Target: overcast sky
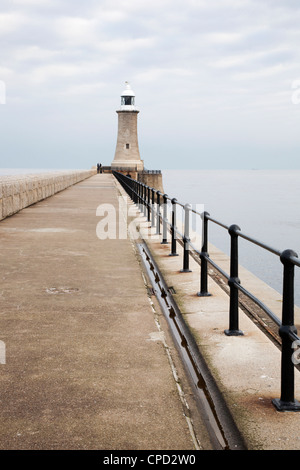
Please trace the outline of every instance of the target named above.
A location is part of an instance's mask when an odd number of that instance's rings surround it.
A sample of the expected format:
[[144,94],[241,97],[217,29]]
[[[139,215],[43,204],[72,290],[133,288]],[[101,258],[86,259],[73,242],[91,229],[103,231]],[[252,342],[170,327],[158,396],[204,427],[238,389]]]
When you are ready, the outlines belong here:
[[195,168],[300,168],[300,0],[125,0],[1,0],[0,13],[0,124],[1,128],[0,151],[0,167],[31,168],[89,168],[98,162],[109,166],[114,156],[117,133],[117,109],[120,104],[120,95],[127,79],[136,95],[136,104],[139,109],[138,128],[141,157],[148,169]]

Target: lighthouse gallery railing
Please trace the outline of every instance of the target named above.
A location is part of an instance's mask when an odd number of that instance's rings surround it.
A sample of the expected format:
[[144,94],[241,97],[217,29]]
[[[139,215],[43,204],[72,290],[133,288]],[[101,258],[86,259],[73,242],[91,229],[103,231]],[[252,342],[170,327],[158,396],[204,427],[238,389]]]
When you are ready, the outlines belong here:
[[[171,198],[144,184],[120,173],[112,172],[131,198],[138,206],[152,226],[156,228],[156,233],[162,236],[162,243],[167,243],[167,235],[169,230],[171,237],[171,256],[177,256],[177,241],[183,246],[183,265],[182,272],[189,272],[189,257],[191,253],[196,254],[201,267],[200,276],[200,287],[199,296],[209,296],[208,285],[208,263],[214,267],[228,282],[230,299],[229,304],[229,327],[224,333],[229,336],[244,335],[239,328],[239,291],[248,297],[268,315],[278,327],[281,340],[281,398],[271,400],[278,411],[300,411],[300,404],[294,397],[294,383],[295,361],[293,361],[293,351],[300,342],[294,322],[294,272],[295,266],[300,267],[300,261],[297,254],[291,250],[279,251],[243,233],[238,225],[228,226],[211,217],[208,212],[198,212],[189,205],[178,202],[176,198]],[[260,300],[241,285],[238,272],[239,263],[238,252],[238,241],[239,237],[268,251],[279,257],[283,267],[282,318],[281,320]],[[209,222],[226,229],[230,237],[230,273],[228,274],[210,258],[208,251],[208,226]],[[189,238],[190,212],[202,218],[202,247],[199,251]],[[181,206],[184,212],[184,233],[180,232],[176,224],[176,206]],[[171,222],[167,216],[167,207],[171,202]]]

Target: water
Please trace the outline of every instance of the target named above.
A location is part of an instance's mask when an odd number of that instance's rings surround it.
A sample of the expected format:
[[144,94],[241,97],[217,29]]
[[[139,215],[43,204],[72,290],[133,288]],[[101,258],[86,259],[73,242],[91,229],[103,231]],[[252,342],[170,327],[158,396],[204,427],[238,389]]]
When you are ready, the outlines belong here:
[[[176,197],[179,202],[186,203],[204,205],[204,209],[214,218],[227,225],[236,224],[241,228],[242,232],[278,250],[292,249],[300,255],[300,170],[163,170],[164,191],[171,197]],[[244,240],[239,239],[239,246],[240,264],[246,268],[281,294],[282,290],[282,265],[278,257]],[[229,255],[229,236],[226,230],[210,223],[209,228],[209,234],[210,242]],[[296,267],[295,286],[295,303],[300,306],[300,268]]]

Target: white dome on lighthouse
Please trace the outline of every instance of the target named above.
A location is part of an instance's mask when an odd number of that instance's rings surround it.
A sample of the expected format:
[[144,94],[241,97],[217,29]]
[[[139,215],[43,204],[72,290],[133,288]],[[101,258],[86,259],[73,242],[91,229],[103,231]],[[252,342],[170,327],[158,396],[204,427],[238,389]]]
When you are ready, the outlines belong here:
[[118,109],[121,111],[138,111],[136,107],[135,106],[135,94],[131,88],[129,82],[125,82],[126,87],[123,91],[121,95],[121,107]]
[[125,90],[122,92],[121,96],[135,96],[135,94],[131,88],[129,82],[125,81],[127,82],[125,82],[126,86]]

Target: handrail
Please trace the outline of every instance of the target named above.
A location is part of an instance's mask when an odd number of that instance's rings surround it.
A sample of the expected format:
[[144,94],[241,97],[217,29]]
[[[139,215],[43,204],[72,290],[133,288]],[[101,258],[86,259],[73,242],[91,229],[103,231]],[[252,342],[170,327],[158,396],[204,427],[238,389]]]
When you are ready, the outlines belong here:
[[[278,411],[300,411],[300,403],[294,398],[294,380],[295,362],[293,356],[293,349],[296,345],[300,345],[300,340],[294,322],[294,267],[300,267],[300,261],[297,254],[292,250],[280,251],[242,232],[239,226],[235,225],[228,226],[212,217],[206,212],[200,213],[187,204],[183,204],[175,198],[170,198],[167,194],[163,194],[159,191],[116,171],[112,172],[131,198],[137,205],[151,223],[151,227],[156,227],[156,234],[160,236],[162,227],[162,243],[167,243],[167,227],[171,235],[171,251],[170,256],[178,256],[176,242],[181,240],[183,248],[183,266],[181,273],[190,272],[189,259],[191,252],[198,257],[201,268],[200,273],[200,288],[199,297],[210,296],[208,289],[208,272],[207,265],[210,264],[226,278],[229,286],[229,328],[223,332],[229,336],[244,335],[239,328],[239,292],[243,293],[265,312],[279,328],[279,334],[281,338],[281,399],[273,399],[272,402]],[[281,320],[259,299],[241,285],[238,272],[239,267],[238,246],[239,237],[272,253],[280,258],[283,268],[282,320]],[[230,273],[228,274],[209,257],[208,248],[208,226],[209,222],[224,228],[230,236]],[[201,250],[197,249],[192,242],[189,235],[190,220],[189,216],[190,212],[200,216],[202,220],[202,245]],[[181,207],[184,211],[183,233],[180,232],[176,224],[176,210],[177,206]],[[168,201],[171,202],[171,221],[169,221],[167,211]]]

